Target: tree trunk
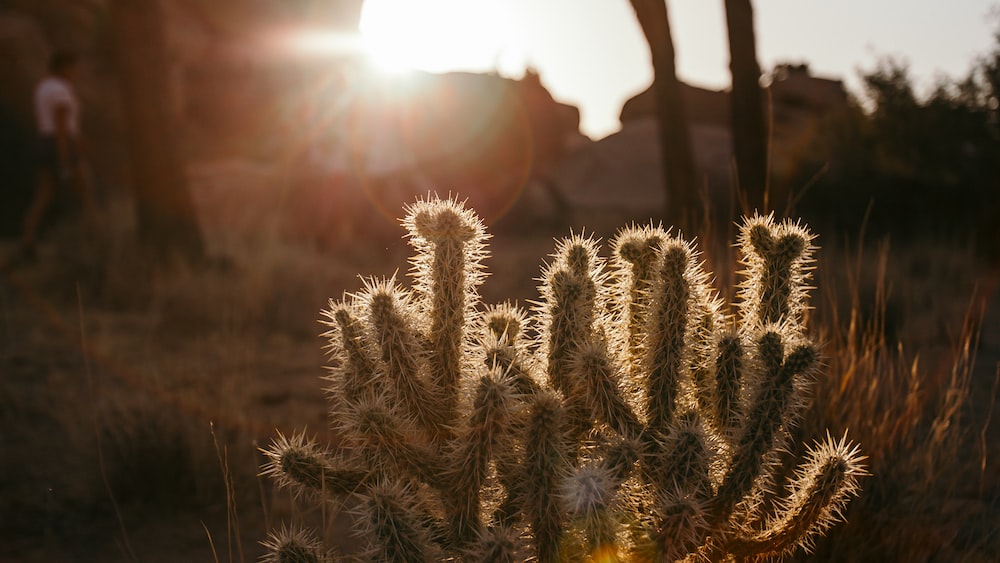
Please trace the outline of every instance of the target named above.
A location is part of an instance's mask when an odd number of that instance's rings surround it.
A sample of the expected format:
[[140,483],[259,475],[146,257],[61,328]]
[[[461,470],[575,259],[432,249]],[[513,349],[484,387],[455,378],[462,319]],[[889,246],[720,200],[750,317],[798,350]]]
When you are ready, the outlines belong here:
[[751,0],[725,0],[730,54],[730,67],[732,79],[731,104],[731,120],[733,148],[740,191],[745,195],[748,208],[766,211],[770,205],[767,200],[768,144],[767,122],[764,117],[764,106],[760,79],[761,73],[756,54]]
[[178,259],[195,262],[204,258],[204,245],[191,198],[174,144],[173,119],[167,70],[168,63],[161,7],[158,0],[112,0],[110,4],[119,86],[128,130],[131,167],[131,182],[137,223],[140,240],[152,250],[158,260],[167,261]]
[[681,228],[692,228],[698,213],[695,208],[697,191],[690,134],[682,92],[682,86],[676,75],[674,50],[665,0],[630,0],[650,48],[654,77],[653,88],[657,105],[661,158],[667,198],[665,216],[668,221]]

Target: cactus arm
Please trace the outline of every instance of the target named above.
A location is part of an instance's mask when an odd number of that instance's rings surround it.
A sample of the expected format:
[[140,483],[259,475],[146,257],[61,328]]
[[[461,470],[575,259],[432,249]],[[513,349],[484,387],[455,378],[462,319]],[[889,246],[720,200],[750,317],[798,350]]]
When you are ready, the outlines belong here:
[[623,230],[612,242],[613,256],[618,284],[618,300],[624,320],[627,361],[633,377],[638,377],[644,355],[644,342],[646,323],[646,318],[651,300],[651,292],[658,251],[669,235],[661,228],[646,227],[642,228],[630,227]]
[[333,457],[313,440],[309,440],[302,434],[295,434],[290,439],[279,433],[270,446],[261,452],[269,459],[262,468],[262,474],[271,477],[279,487],[291,489],[297,496],[318,497],[351,494],[361,489],[369,475],[365,471],[348,467],[337,467],[333,461]]
[[765,457],[773,447],[774,441],[795,391],[794,378],[809,371],[818,361],[816,350],[811,345],[800,345],[786,359],[782,360],[784,346],[781,335],[776,332],[766,332],[758,342],[758,353],[766,375],[753,400],[736,447],[732,462],[717,493],[716,517],[720,522],[727,519],[738,502],[746,496],[761,473]]
[[524,396],[532,395],[541,388],[532,374],[532,368],[529,362],[530,352],[525,348],[522,336],[526,322],[524,312],[512,304],[487,307],[482,317],[483,325],[479,339],[479,347],[484,357],[484,362],[487,368],[506,374],[511,379],[516,391]]
[[389,563],[427,563],[440,560],[440,552],[427,525],[434,520],[423,510],[410,484],[402,482],[388,481],[373,485],[364,497],[359,510],[366,537],[371,539],[367,554],[371,560]]
[[[698,408],[703,414],[707,422],[718,428],[714,406],[717,400],[717,382],[714,378],[717,341],[715,336],[720,330],[720,325],[724,324],[718,300],[708,288],[703,279],[697,279],[694,284],[695,291],[694,304],[692,313],[694,321],[688,343],[688,358],[691,381]],[[705,278],[702,274],[699,278]]]
[[571,363],[570,372],[582,388],[585,403],[591,413],[591,418],[603,421],[622,437],[637,438],[644,429],[638,418],[621,394],[618,384],[618,376],[604,344],[599,342],[594,342],[581,348]]
[[707,518],[708,512],[704,499],[675,490],[659,493],[655,509],[656,525],[640,549],[648,554],[644,560],[671,562],[684,560],[687,555],[695,553],[711,530]]
[[781,323],[796,325],[801,324],[806,301],[807,284],[813,252],[812,237],[805,229],[789,221],[776,225],[772,214],[765,217],[757,215],[745,221],[741,229],[739,244],[746,276],[741,288],[741,307],[744,327],[755,328]]
[[369,352],[364,337],[364,328],[353,307],[347,303],[336,304],[331,302],[330,309],[323,314],[330,320],[325,323],[332,328],[323,335],[329,339],[330,343],[329,347],[337,361],[337,365],[326,378],[334,385],[330,390],[334,397],[352,403],[374,394],[377,381],[376,360]]
[[546,361],[546,372],[549,384],[563,395],[567,408],[567,427],[573,440],[581,440],[593,426],[580,384],[572,376],[572,361],[582,347],[592,342],[595,337],[595,320],[601,311],[598,292],[604,281],[603,261],[599,259],[595,240],[574,236],[560,242],[552,265],[543,275],[543,284],[540,289],[543,299],[538,309],[542,322],[541,341]]
[[517,401],[509,380],[500,375],[489,374],[481,378],[477,386],[471,412],[456,442],[456,451],[448,471],[450,487],[442,492],[450,506],[452,513],[453,532],[459,545],[466,545],[482,533],[481,510],[481,490],[488,476],[489,462],[496,456],[497,450],[509,448],[504,442],[511,433]]
[[559,560],[560,542],[564,525],[562,512],[557,492],[560,483],[569,468],[565,440],[565,411],[559,398],[551,393],[543,393],[533,397],[525,445],[525,484],[523,508],[526,519],[530,526],[537,559],[541,563],[553,563]]
[[858,491],[858,478],[866,474],[862,464],[863,458],[856,447],[846,441],[846,437],[838,441],[828,436],[825,442],[810,450],[791,487],[791,494],[782,503],[781,509],[762,532],[750,537],[735,536],[726,544],[726,551],[740,557],[749,557],[761,554],[789,553],[800,546],[808,549],[811,545],[811,539],[842,519],[842,512],[846,504]]
[[728,441],[734,440],[739,424],[742,413],[740,402],[741,387],[744,380],[744,354],[743,347],[738,335],[734,334],[726,334],[719,340],[718,349],[715,365],[715,385],[712,408],[716,428],[720,435]]
[[453,425],[458,419],[458,397],[465,350],[465,328],[478,300],[477,288],[484,278],[481,261],[485,256],[484,242],[487,236],[480,220],[457,201],[435,199],[418,202],[410,207],[403,223],[410,233],[410,243],[418,252],[413,261],[413,274],[416,280],[414,291],[421,297],[430,346],[434,353],[429,358],[431,382],[440,395],[438,407],[445,425]]
[[383,371],[395,398],[400,404],[406,416],[414,418],[421,429],[439,441],[444,439],[446,428],[439,392],[425,381],[421,373],[426,354],[411,311],[412,307],[410,293],[396,286],[393,280],[369,281],[366,290],[356,297],[366,310],[368,326],[376,346]]
[[646,465],[656,467],[656,473],[649,476],[648,480],[657,484],[662,492],[675,489],[696,497],[706,497],[711,491],[709,476],[709,467],[714,450],[709,437],[698,414],[693,411],[687,411],[678,416],[669,434],[664,437],[664,442],[658,450],[657,457]]
[[680,392],[681,369],[691,307],[692,289],[684,274],[692,258],[690,249],[687,244],[677,239],[671,239],[662,248],[657,275],[654,285],[651,309],[652,313],[647,320],[647,359],[646,416],[649,429],[656,433],[665,434],[669,431]]
[[430,445],[425,442],[421,435],[413,430],[416,426],[413,421],[399,415],[383,395],[373,400],[361,402],[346,409],[340,418],[340,430],[359,450],[374,473],[381,475],[394,475],[401,472],[438,488],[446,486],[441,473],[441,462]]

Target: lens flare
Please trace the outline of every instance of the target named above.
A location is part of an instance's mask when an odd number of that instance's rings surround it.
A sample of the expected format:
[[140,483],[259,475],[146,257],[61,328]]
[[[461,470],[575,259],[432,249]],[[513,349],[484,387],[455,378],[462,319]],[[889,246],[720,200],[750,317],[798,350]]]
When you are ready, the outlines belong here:
[[409,70],[421,70],[431,72],[442,72],[460,69],[465,70],[484,71],[494,67],[502,52],[510,47],[513,35],[509,8],[497,0],[430,0],[419,2],[408,0],[369,0],[364,3],[359,27],[368,56],[376,69],[394,73]]
[[622,560],[619,557],[617,547],[613,544],[597,546],[591,555],[591,560],[595,563],[618,563]]

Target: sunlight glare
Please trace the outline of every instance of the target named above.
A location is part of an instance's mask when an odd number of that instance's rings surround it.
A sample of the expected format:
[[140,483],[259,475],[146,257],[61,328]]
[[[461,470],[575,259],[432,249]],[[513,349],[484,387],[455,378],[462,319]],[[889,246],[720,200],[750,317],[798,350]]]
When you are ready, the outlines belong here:
[[278,36],[280,43],[293,52],[301,55],[322,56],[344,56],[355,55],[363,50],[359,37],[355,34],[317,29],[310,30],[306,29],[299,29]]
[[374,66],[383,71],[420,70],[431,72],[442,72],[454,70],[484,71],[492,69],[514,40],[513,27],[510,23],[510,16],[502,0],[429,0],[418,2],[411,0],[367,0],[363,6],[359,27],[366,50]]
[[618,563],[622,560],[618,556],[618,549],[614,544],[600,545],[591,553],[591,560],[595,563]]

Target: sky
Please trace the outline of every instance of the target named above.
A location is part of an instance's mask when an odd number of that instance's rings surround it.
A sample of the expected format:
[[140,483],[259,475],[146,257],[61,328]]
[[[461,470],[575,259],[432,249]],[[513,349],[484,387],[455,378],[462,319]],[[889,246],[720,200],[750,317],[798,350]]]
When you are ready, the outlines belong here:
[[[543,83],[557,100],[581,108],[581,132],[597,139],[619,130],[618,114],[624,101],[648,87],[653,78],[648,49],[628,0],[366,0],[360,29],[386,69],[415,68],[436,72],[459,70],[483,72],[494,70],[505,76],[520,77],[529,66],[539,71]],[[1000,0],[759,0],[754,3],[758,58],[764,72],[781,62],[808,62],[814,75],[844,80],[851,91],[860,91],[859,72],[874,69],[881,58],[891,56],[906,62],[919,87],[928,90],[939,76],[965,76],[975,58],[990,51],[994,43],[994,32],[1000,29]],[[692,84],[714,89],[725,89],[729,83],[727,34],[722,0],[667,0],[680,79]]]

